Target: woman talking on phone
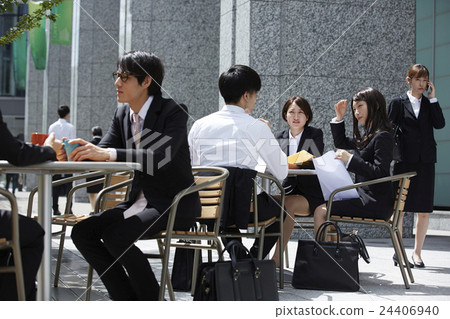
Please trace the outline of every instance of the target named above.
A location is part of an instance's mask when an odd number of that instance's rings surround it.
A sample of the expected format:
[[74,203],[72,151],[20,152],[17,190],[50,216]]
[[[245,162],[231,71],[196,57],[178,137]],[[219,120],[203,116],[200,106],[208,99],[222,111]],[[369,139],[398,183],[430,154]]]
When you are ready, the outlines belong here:
[[[425,267],[421,254],[429,222],[429,215],[433,210],[436,152],[436,143],[434,137],[433,129],[441,129],[446,125],[442,110],[437,100],[435,86],[429,79],[429,70],[421,64],[415,64],[409,70],[406,80],[410,88],[406,93],[391,101],[388,108],[388,115],[394,125],[399,127],[401,131],[400,144],[401,159],[394,166],[394,175],[415,170],[417,174],[411,181],[404,211],[417,213],[417,218],[415,244],[412,260],[415,267],[421,268]],[[402,233],[402,222],[398,228]],[[422,94],[427,91],[428,98]],[[394,254],[394,263],[398,262]]]

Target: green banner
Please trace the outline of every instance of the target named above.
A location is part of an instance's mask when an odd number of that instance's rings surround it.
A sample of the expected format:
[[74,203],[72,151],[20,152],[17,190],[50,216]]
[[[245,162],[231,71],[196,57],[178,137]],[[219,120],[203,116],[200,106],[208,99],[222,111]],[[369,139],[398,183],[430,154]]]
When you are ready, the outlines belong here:
[[67,0],[52,8],[52,13],[59,15],[56,22],[51,22],[51,35],[50,39],[52,44],[71,45],[72,27],[73,0]]
[[[45,22],[45,18],[43,18],[40,23],[40,26],[29,31],[30,49],[32,58],[34,62],[35,68],[38,70],[44,70],[46,66],[46,62],[47,46],[46,41]],[[29,1],[28,3],[29,13],[33,12],[39,8],[41,1]]]
[[12,43],[13,70],[16,89],[25,90],[26,86],[26,78],[27,56],[27,37],[25,33],[22,36]]

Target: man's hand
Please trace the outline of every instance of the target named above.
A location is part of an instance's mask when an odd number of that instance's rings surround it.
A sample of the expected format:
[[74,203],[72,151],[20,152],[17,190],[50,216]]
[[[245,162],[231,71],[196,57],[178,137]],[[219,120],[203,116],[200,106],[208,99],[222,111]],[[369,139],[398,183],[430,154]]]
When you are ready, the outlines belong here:
[[93,161],[105,161],[109,160],[110,156],[109,150],[104,148],[99,147],[80,138],[75,139],[71,139],[68,144],[78,143],[82,145],[74,149],[71,153],[69,158],[74,161],[92,160]]
[[340,100],[339,102],[335,104],[336,120],[338,121],[342,121],[344,118],[347,108],[347,100]]
[[67,161],[67,158],[66,153],[64,149],[63,144],[60,140],[55,139],[55,134],[53,131],[44,142],[44,146],[48,146],[52,148],[56,153],[57,160],[60,161]]

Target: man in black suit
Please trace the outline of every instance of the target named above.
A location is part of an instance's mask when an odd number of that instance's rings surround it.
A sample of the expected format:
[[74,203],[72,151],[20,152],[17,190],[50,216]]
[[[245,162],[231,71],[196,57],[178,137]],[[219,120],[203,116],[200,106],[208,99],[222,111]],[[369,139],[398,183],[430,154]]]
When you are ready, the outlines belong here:
[[[175,195],[182,190],[194,184],[191,168],[186,125],[188,115],[186,106],[161,97],[161,85],[165,71],[160,59],[151,53],[138,51],[127,53],[119,58],[114,76],[118,102],[129,103],[117,108],[111,126],[105,136],[97,146],[80,139],[73,141],[83,145],[71,153],[71,158],[76,161],[88,159],[98,161],[140,161],[143,167],[143,171],[136,171],[128,201],[77,224],[72,230],[72,238],[76,246],[101,277],[112,299],[117,300],[158,300],[159,285],[146,257],[134,244],[141,236],[156,234],[166,227],[170,205]],[[200,214],[200,205],[198,193],[187,196],[180,204],[174,228],[181,230],[188,230]]]
[[[0,146],[0,159],[6,160],[12,164],[18,166],[22,166],[40,163],[49,160],[55,160],[63,155],[62,143],[55,139],[54,132],[49,136],[45,142],[44,146],[37,146],[25,143],[12,135],[3,119],[1,111],[0,112]],[[25,295],[27,300],[36,300],[36,289],[35,284],[36,276],[41,260],[43,249],[43,241],[44,231],[38,223],[30,218],[20,215],[19,218],[19,236],[25,286]],[[0,274],[0,300],[17,300],[17,292],[15,274]],[[5,238],[9,241],[12,237],[11,230],[11,212],[0,210],[0,238]],[[4,266],[13,261],[10,250],[0,250],[0,265]]]

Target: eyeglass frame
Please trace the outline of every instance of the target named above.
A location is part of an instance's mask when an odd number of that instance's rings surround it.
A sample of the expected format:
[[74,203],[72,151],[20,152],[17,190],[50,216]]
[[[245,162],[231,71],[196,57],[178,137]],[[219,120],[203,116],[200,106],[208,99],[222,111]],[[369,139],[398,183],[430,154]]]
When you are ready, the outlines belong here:
[[122,73],[118,72],[113,72],[112,74],[114,81],[118,81],[117,80],[119,77],[123,83],[124,81],[124,83],[128,80],[129,76],[142,77],[145,75],[140,75],[131,73],[123,72]]

